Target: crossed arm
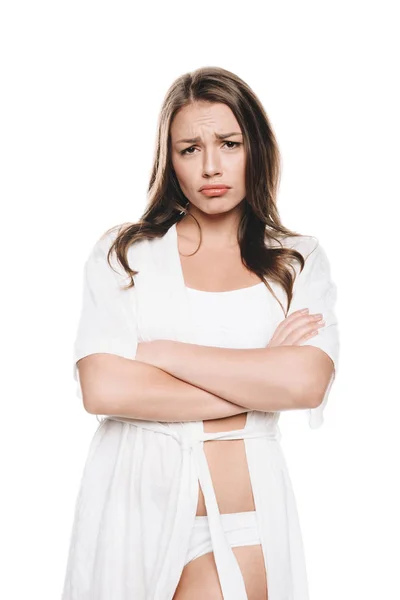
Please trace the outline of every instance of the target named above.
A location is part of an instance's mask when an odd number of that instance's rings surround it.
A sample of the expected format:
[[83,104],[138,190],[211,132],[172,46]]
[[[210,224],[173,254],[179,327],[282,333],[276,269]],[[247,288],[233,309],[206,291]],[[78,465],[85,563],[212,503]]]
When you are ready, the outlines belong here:
[[151,420],[170,421],[185,421],[221,418],[253,410],[266,411],[280,411],[305,408],[314,408],[320,404],[330,378],[332,365],[330,358],[321,349],[310,346],[280,346],[257,349],[238,349],[211,347],[166,340],[138,343],[135,361],[107,354],[96,354],[81,359],[79,369],[86,410],[94,414],[115,415]]
[[305,408],[315,408],[321,402],[330,377],[332,361],[320,348],[309,346],[280,346],[251,349],[239,349],[211,347],[166,340],[157,340],[140,344],[137,353],[138,360],[154,366],[178,378],[249,410],[270,411]]

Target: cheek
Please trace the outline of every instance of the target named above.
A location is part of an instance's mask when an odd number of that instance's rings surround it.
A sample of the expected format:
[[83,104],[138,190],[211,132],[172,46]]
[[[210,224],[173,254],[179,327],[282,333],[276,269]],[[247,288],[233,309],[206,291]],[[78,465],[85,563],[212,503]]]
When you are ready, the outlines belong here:
[[232,161],[230,165],[230,170],[234,179],[233,180],[238,184],[244,185],[246,163],[244,157],[238,156],[235,161]]
[[243,172],[245,168],[246,160],[245,154],[241,152],[236,153],[233,156],[233,154],[228,157],[229,160],[226,161],[226,167],[231,169],[234,168],[236,173],[237,172]]
[[246,164],[246,157],[244,153],[243,153],[238,156],[238,165],[240,165],[243,171],[244,171]]
[[174,167],[175,172],[178,180],[182,188],[190,188],[191,184],[193,181],[196,170],[195,166],[189,164],[189,160],[186,164],[179,161],[177,161]]

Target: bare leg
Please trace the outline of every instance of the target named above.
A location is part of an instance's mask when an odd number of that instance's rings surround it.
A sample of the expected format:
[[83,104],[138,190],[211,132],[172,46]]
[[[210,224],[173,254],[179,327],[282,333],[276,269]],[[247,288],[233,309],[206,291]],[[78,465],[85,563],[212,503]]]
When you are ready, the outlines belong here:
[[[223,600],[223,598],[213,553],[207,553],[187,564],[183,571],[177,588],[174,595],[173,600],[208,600]],[[238,546],[232,548],[241,570],[244,579],[248,600],[268,600],[266,574],[264,561],[261,544],[250,546]]]

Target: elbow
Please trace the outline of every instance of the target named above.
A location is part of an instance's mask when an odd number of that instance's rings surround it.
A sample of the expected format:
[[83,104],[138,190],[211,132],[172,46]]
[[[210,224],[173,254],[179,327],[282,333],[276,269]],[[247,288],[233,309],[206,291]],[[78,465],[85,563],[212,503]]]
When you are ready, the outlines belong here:
[[294,404],[296,408],[301,409],[311,409],[318,408],[322,403],[323,399],[325,395],[326,387],[321,387],[320,382],[308,381],[302,386],[298,386],[294,394]]
[[330,369],[327,371],[320,371],[308,380],[303,387],[301,392],[298,396],[298,407],[305,409],[316,409],[321,405],[331,384],[334,377],[334,369]]
[[108,399],[110,396],[108,392],[110,385],[110,380],[107,360],[109,359],[109,355],[89,355],[81,359],[77,362],[82,399],[84,408],[87,413],[94,415],[100,414],[107,415],[107,407],[109,403]]
[[305,408],[307,408],[314,409],[319,407],[322,403],[325,393],[326,388],[322,389],[318,386],[319,387],[315,386],[312,389],[311,387],[308,397]]
[[96,390],[97,386],[90,385],[85,377],[80,377],[81,385],[81,395],[84,409],[88,413],[93,415],[104,414],[108,413],[104,412],[106,404],[99,394]]
[[[142,396],[141,391],[143,387],[138,384],[136,368],[144,364],[121,356],[106,353],[87,356],[78,361],[83,402],[85,410],[90,414],[99,415],[115,415],[127,410],[133,415],[138,399]],[[148,375],[144,382],[148,383]],[[146,365],[146,369],[153,368]]]
[[291,399],[291,409],[303,409],[316,408],[321,404],[322,400],[319,393],[312,386],[308,385],[301,386],[297,385],[296,390],[292,390],[290,395]]
[[86,412],[93,415],[106,414],[98,401],[89,397],[89,398],[82,392],[83,405]]
[[311,347],[307,347],[307,351],[309,355],[310,360],[306,368],[303,369],[303,377],[301,383],[297,388],[297,402],[299,408],[308,409],[314,409],[319,407],[322,403],[326,395],[328,389],[331,385],[335,375],[335,370],[333,361],[323,350]]
[[[86,412],[93,415],[113,415],[122,410],[125,405],[118,392],[117,386],[114,386],[112,391],[107,384],[103,387],[100,385],[93,387],[85,396],[85,391],[82,392],[83,404]],[[130,405],[133,411],[133,402]]]

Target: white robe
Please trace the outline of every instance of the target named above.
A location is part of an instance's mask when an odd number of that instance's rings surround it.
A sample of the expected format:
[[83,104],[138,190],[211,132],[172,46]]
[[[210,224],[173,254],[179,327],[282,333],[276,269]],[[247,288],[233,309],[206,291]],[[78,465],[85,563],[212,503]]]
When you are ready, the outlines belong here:
[[[203,446],[204,441],[212,439],[244,439],[246,453],[267,576],[269,600],[308,600],[308,588],[303,544],[294,494],[280,442],[279,412],[250,411],[243,430],[205,434],[202,421],[165,423],[117,417],[104,417],[94,434],[86,461],[76,504],[62,600],[171,600],[181,575],[197,508],[199,481],[203,492],[209,521],[215,560],[225,600],[245,600],[247,596],[239,566],[223,531],[217,502]],[[125,292],[118,287],[129,281],[113,254],[112,264],[119,274],[114,273],[107,264],[106,256],[115,232],[109,233],[97,241],[85,264],[82,309],[74,348],[73,365],[78,397],[82,399],[76,360],[93,353],[110,353],[134,360],[138,342],[159,339],[196,343],[196,321],[190,310],[178,249],[176,224],[162,238],[139,241],[129,249],[129,265],[140,272],[134,277],[136,286]],[[285,240],[285,246],[298,249],[307,259],[303,270],[296,280],[290,313],[304,307],[324,315],[325,325],[317,335],[302,343],[319,347],[333,359],[335,369],[323,401],[319,408],[306,410],[311,428],[319,427],[323,421],[323,412],[338,368],[339,336],[335,313],[336,287],[331,279],[328,259],[317,239],[308,236],[292,237]],[[284,316],[279,304],[270,293],[266,307],[270,318],[271,336]],[[287,297],[282,289],[270,281],[275,292],[285,307]]]

